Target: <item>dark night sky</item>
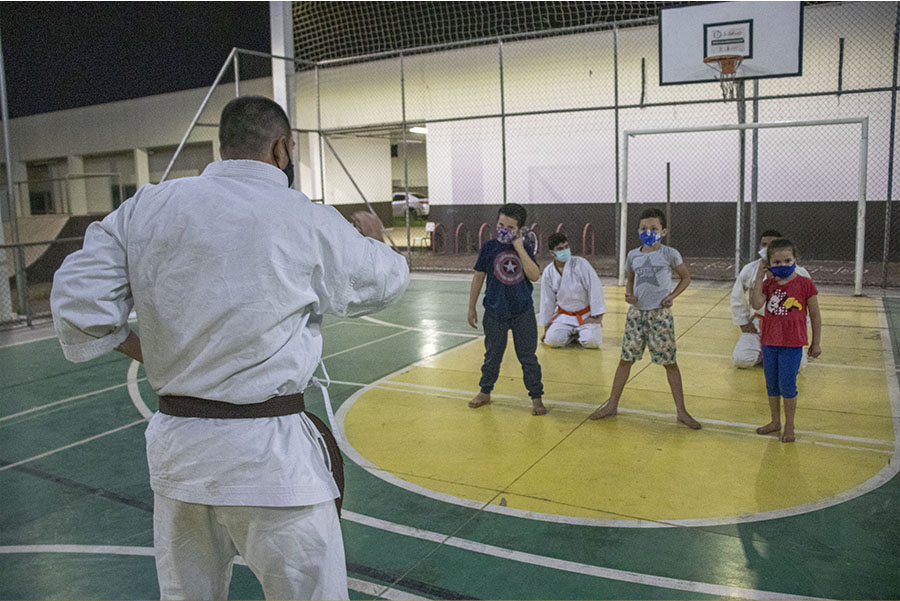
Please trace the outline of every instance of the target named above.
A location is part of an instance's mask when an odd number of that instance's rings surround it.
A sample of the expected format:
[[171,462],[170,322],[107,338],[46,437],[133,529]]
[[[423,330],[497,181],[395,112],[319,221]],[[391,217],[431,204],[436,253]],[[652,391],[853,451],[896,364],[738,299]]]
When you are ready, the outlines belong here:
[[[0,31],[7,81],[10,118],[211,85],[232,47],[270,52],[269,2],[1,2],[0,7]],[[251,73],[245,73],[242,61],[241,78]]]

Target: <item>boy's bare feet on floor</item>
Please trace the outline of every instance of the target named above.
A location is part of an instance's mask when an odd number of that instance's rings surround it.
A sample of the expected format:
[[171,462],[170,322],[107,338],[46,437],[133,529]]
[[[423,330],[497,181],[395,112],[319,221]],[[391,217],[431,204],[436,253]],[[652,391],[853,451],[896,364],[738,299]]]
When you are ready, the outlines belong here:
[[677,421],[681,423],[694,430],[698,430],[702,428],[702,425],[686,412],[677,415]]
[[794,430],[793,427],[785,427],[784,431],[781,437],[781,442],[787,443],[794,442],[795,440]]
[[615,416],[617,413],[617,406],[611,406],[608,401],[602,405],[589,416],[589,419],[593,420],[597,420]]
[[467,404],[471,408],[478,408],[486,404],[490,403],[490,395],[480,392]]
[[535,416],[545,415],[547,413],[547,409],[543,404],[541,398],[533,398],[532,401],[533,404],[532,415]]
[[780,431],[781,427],[780,422],[771,422],[767,424],[762,426],[761,426],[756,429],[757,434],[763,435],[772,433]]

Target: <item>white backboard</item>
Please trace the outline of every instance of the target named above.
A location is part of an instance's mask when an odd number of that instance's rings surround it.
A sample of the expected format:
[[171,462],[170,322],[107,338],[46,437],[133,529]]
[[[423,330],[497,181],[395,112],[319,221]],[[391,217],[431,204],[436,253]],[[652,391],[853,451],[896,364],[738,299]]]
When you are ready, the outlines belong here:
[[715,55],[739,55],[745,58],[737,70],[736,79],[797,76],[802,74],[802,34],[803,12],[801,2],[720,2],[660,10],[659,27],[660,85],[666,85],[717,81],[718,72],[704,63],[704,58]]

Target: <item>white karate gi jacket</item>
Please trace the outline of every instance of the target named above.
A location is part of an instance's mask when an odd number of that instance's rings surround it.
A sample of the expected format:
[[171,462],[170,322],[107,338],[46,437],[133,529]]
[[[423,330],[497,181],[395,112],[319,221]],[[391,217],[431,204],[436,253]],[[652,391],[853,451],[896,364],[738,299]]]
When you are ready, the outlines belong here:
[[[128,336],[128,313],[136,308],[147,380],[159,395],[184,395],[243,404],[303,391],[322,357],[320,325],[324,312],[346,317],[376,311],[397,300],[408,286],[409,272],[405,259],[384,244],[360,235],[334,208],[313,204],[304,194],[288,188],[286,175],[274,166],[251,160],[233,160],[211,163],[201,175],[145,186],[102,221],[89,225],[82,250],[69,256],[55,275],[51,298],[55,327],[67,359],[84,362],[114,349]],[[320,503],[338,497],[337,489],[318,448],[300,415],[255,419],[215,419],[181,418],[155,413],[146,432],[151,487],[158,494],[184,502],[219,505],[294,506]]]
[[[563,269],[561,276],[552,261],[544,270],[541,279],[539,325],[546,328],[556,312],[557,305],[566,311],[575,312],[581,310],[590,305],[589,316],[597,316],[605,313],[605,305],[603,285],[590,263],[582,257],[572,256]],[[577,317],[561,314],[553,321],[563,324],[579,326]]]
[[[763,259],[757,259],[744,266],[733,286],[730,303],[734,325],[740,326],[748,324],[754,319],[764,315],[764,306],[757,311],[753,311],[750,301],[749,294],[757,275]],[[798,265],[795,270],[799,275],[810,278],[809,272]]]

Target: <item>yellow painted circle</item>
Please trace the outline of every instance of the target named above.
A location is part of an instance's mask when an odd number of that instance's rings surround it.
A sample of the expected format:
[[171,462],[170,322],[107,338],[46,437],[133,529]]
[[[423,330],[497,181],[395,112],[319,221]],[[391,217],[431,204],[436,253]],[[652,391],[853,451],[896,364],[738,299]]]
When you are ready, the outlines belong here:
[[[344,433],[355,451],[393,481],[444,500],[506,506],[504,511],[537,513],[542,518],[665,522],[729,520],[764,513],[773,515],[847,496],[888,467],[894,448],[894,430],[884,371],[812,365],[799,375],[801,395],[797,414],[798,442],[786,445],[773,436],[758,436],[753,429],[769,418],[762,371],[733,369],[728,354],[734,338],[694,345],[689,338],[678,342],[688,410],[705,425],[702,431],[692,431],[674,421],[674,407],[663,368],[642,362],[635,365],[616,418],[597,422],[585,419],[607,396],[618,359],[618,349],[593,351],[577,349],[539,349],[549,415],[533,418],[511,340],[491,404],[475,410],[466,405],[476,391],[484,350],[478,339],[376,384],[353,399],[344,417]],[[843,410],[850,390],[859,404],[850,412]],[[607,342],[616,333],[605,331]]]

